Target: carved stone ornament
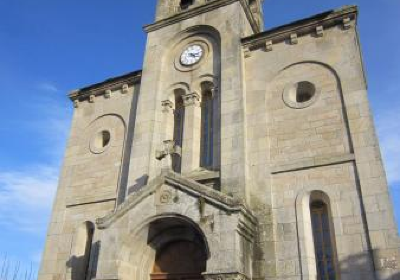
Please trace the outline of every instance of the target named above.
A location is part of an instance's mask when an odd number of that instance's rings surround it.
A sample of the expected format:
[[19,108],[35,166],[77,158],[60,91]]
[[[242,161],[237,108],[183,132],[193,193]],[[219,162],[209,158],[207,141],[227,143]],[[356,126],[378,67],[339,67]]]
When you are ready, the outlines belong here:
[[173,196],[172,192],[168,190],[165,190],[160,193],[159,199],[160,204],[167,204],[171,203]]
[[174,103],[169,100],[166,100],[162,101],[162,112],[165,113],[171,113],[174,108]]
[[346,30],[350,29],[351,25],[351,19],[347,17],[343,19],[343,29]]
[[107,98],[107,99],[111,97],[111,90],[106,90],[105,92],[105,96],[104,94],[105,98]]
[[89,100],[90,103],[94,103],[95,101],[95,95],[90,95]]
[[165,140],[167,141],[163,141],[163,149],[159,150],[156,151],[156,159],[160,161],[162,161],[162,170],[165,171],[172,170],[172,155],[176,154],[177,155],[181,155],[181,151],[179,147],[175,145],[175,141],[171,140]]
[[165,149],[156,151],[156,158],[157,160],[161,160],[168,155],[174,154],[178,153],[179,154],[181,153],[176,149],[175,142],[176,141],[170,140],[165,140],[167,141],[163,141],[163,146],[164,148]]
[[129,88],[128,84],[124,84],[122,87],[122,92],[123,94],[127,94],[129,92]]
[[292,33],[290,36],[290,43],[293,45],[298,44],[298,35],[296,33]]
[[270,39],[269,41],[266,41],[265,46],[265,50],[268,52],[273,50],[273,43]]
[[193,92],[194,93],[187,94],[182,96],[184,103],[184,105],[185,107],[190,106],[199,106],[200,104],[200,97],[197,93]]
[[324,30],[323,26],[317,26],[316,29],[316,33],[317,37],[323,37],[324,35]]
[[78,108],[79,106],[79,102],[80,101],[76,100],[74,102],[74,108]]

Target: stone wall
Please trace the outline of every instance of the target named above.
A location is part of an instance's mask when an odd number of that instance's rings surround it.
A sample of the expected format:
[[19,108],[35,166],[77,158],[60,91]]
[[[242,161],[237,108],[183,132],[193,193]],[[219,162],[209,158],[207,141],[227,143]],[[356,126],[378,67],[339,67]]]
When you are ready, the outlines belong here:
[[[109,85],[105,88],[95,89],[84,99],[76,99],[70,138],[67,146],[64,163],[60,177],[59,185],[50,222],[46,244],[39,276],[40,280],[68,279],[77,280],[72,264],[75,260],[73,245],[79,229],[86,221],[95,224],[96,219],[109,213],[115,208],[117,196],[120,186],[122,192],[124,191],[123,180],[124,173],[128,167],[124,162],[124,155],[126,151],[126,139],[129,135],[128,126],[133,130],[135,126],[130,123],[139,91],[139,85],[133,85],[129,81],[129,85],[121,84]],[[105,130],[110,135],[102,135]]]
[[[309,24],[288,26],[243,41],[246,64],[247,136],[247,150],[250,184],[248,188],[251,207],[258,212],[257,216],[261,225],[259,245],[263,252],[258,262],[263,262],[265,267],[259,270],[261,279],[265,274],[268,279],[300,279],[314,279],[316,273],[313,241],[304,236],[304,230],[309,226],[309,212],[300,217],[296,205],[298,198],[317,190],[326,194],[330,199],[341,279],[397,279],[398,265],[383,265],[387,259],[398,263],[398,241],[391,203],[373,123],[368,103],[365,80],[354,14],[348,13],[352,8],[345,8],[346,15],[338,19],[326,15],[326,21],[310,20]],[[299,102],[294,94],[293,84],[306,81],[315,85],[315,93],[310,100]]]
[[[92,245],[89,268],[90,278],[109,280],[148,279],[158,247],[176,239],[200,241],[208,256],[205,279],[275,279],[316,279],[316,260],[309,203],[317,198],[327,206],[338,279],[366,279],[393,280],[399,277],[399,242],[386,180],[367,97],[366,86],[356,26],[357,8],[348,7],[262,33],[254,34],[254,26],[242,1],[220,0],[144,27],[149,34],[142,76],[138,73],[110,80],[71,94],[75,109],[72,126],[39,278],[43,280],[82,280],[82,265],[75,265],[85,250],[76,247],[85,242],[83,226],[96,224]],[[218,120],[214,133],[216,137],[214,176],[221,177],[221,193],[190,179],[190,173],[200,172],[200,107],[202,86],[204,82],[212,85]],[[168,165],[156,159],[166,140],[172,140],[174,96],[176,90],[182,93],[187,115],[182,153],[183,175],[171,173]],[[188,69],[179,64],[179,58],[184,47],[194,43],[201,44],[206,52],[204,60]],[[174,2],[160,1],[159,13],[165,12]],[[153,234],[167,230],[173,233],[158,239]],[[175,225],[181,228],[181,233],[174,232]]]

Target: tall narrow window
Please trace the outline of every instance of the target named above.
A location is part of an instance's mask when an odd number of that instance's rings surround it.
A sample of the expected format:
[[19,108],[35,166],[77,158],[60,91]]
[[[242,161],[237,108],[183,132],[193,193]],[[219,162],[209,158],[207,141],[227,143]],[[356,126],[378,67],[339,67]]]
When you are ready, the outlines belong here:
[[320,201],[315,201],[310,204],[314,242],[316,260],[318,277],[319,280],[337,280],[336,255],[334,246],[333,235],[329,214],[328,207],[324,202]]
[[85,280],[90,274],[89,268],[90,264],[90,258],[92,249],[92,245],[94,233],[94,225],[90,222],[86,222],[80,226],[77,230],[75,237],[73,252],[69,263],[71,270],[72,278],[78,280]]
[[[184,121],[185,115],[185,109],[181,95],[176,94],[175,102],[174,121],[174,137],[175,145],[181,148],[182,150],[183,138]],[[173,156],[173,170],[178,173],[180,173],[181,169],[181,158],[179,155],[175,154]]]
[[93,238],[94,234],[94,227],[92,223],[91,223],[87,225],[87,239],[85,251],[85,265],[84,263],[85,280],[91,274],[90,271],[90,259],[91,255]]
[[201,133],[201,167],[212,167],[213,163],[213,108],[213,104],[212,91],[208,90],[203,93],[202,99],[202,110]]

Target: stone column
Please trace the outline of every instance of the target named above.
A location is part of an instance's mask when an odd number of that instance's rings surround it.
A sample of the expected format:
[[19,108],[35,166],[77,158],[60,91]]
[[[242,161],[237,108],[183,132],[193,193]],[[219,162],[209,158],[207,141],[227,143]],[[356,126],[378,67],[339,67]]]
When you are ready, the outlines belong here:
[[183,96],[183,98],[185,109],[185,115],[183,136],[182,159],[182,174],[186,174],[191,172],[199,168],[200,164],[201,131],[201,113],[200,96],[196,93],[191,93]]

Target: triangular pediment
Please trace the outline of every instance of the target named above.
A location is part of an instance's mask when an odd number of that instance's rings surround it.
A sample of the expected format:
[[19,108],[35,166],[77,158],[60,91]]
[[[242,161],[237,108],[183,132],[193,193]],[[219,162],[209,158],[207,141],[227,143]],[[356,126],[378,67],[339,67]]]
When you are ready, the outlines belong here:
[[172,172],[166,172],[153,180],[139,190],[127,197],[126,201],[117,207],[115,212],[97,220],[98,228],[105,228],[133,209],[142,202],[142,201],[150,196],[156,195],[162,187],[167,186],[171,187],[184,194],[196,198],[200,199],[206,203],[227,213],[243,212],[246,216],[253,217],[252,213],[247,208],[241,199],[237,199],[215,190],[205,185],[199,183],[192,179],[183,177],[179,174]]

